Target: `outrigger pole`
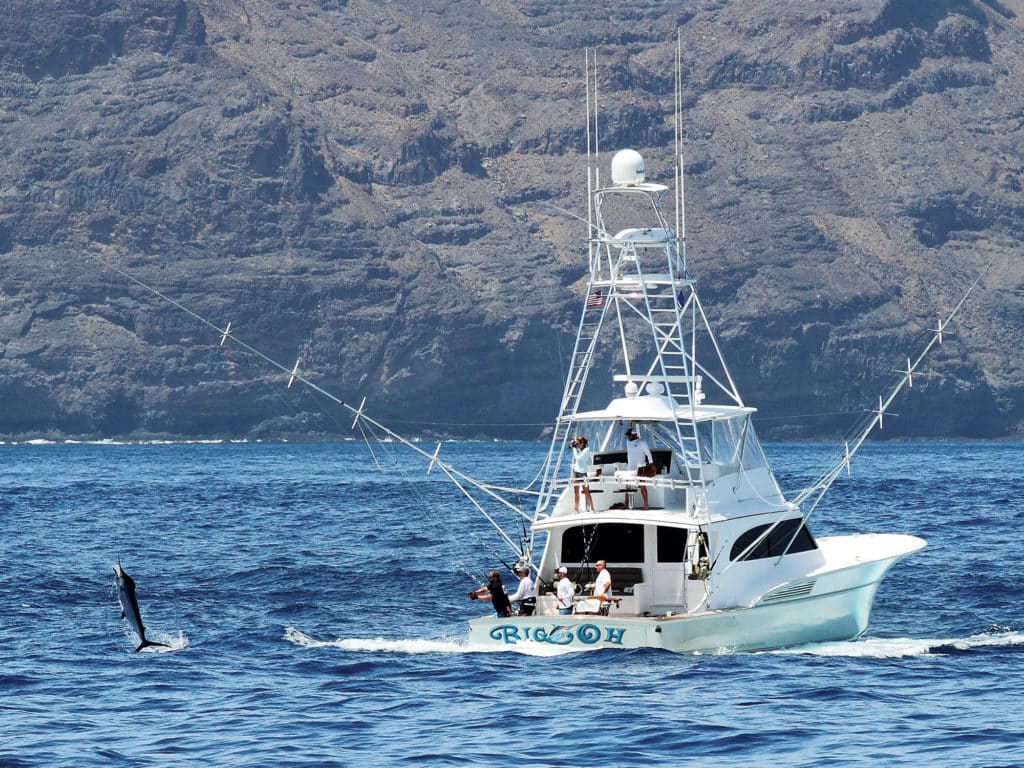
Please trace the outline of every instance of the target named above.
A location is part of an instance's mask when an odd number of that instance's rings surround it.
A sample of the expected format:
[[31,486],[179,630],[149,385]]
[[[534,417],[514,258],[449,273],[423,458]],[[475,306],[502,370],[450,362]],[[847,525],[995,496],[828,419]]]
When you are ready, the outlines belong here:
[[357,409],[309,379],[300,368],[302,361],[301,355],[291,369],[236,336],[229,321],[223,328],[208,320],[174,299],[146,283],[94,252],[86,250],[85,254],[102,265],[168,303],[219,334],[221,347],[228,340],[287,375],[288,389],[297,381],[336,404],[346,409],[354,415],[353,429],[365,422],[399,443],[418,454],[428,462],[429,470],[436,466],[448,477],[491,524],[503,539],[519,557],[530,554],[523,551],[486,511],[467,490],[465,484],[471,486],[528,521],[533,519],[517,506],[500,495],[497,491],[535,495],[536,492],[498,487],[482,483],[460,471],[438,457],[439,448],[432,454],[425,451],[412,442],[388,428],[365,413],[365,397]]
[[810,486],[800,491],[792,502],[800,507],[810,500],[810,504],[803,513],[803,520],[806,522],[822,498],[845,468],[849,473],[851,460],[876,426],[881,429],[883,425],[883,417],[904,387],[912,387],[912,378],[924,359],[935,345],[942,343],[943,333],[967,301],[973,291],[992,265],[991,261],[971,284],[945,319],[940,318],[937,327],[931,330],[932,335],[927,343],[913,361],[908,357],[906,369],[900,369],[902,375],[887,396],[880,396],[878,409],[870,411],[871,415],[866,424],[853,440],[844,442],[843,457]]
[[[912,377],[934,345],[942,343],[942,335],[992,265],[991,261],[971,284],[950,313],[944,319],[940,318],[937,327],[931,330],[932,336],[914,360],[907,358],[907,368],[898,370],[902,375],[886,396],[879,396],[879,407],[870,411],[871,416],[852,441],[843,441],[841,458],[813,483],[795,496],[792,502],[799,510],[810,498],[810,502],[802,513],[800,525],[794,527],[794,532],[780,552],[779,559],[785,554],[823,497],[845,469],[847,474],[851,474],[851,460],[876,427],[882,428],[884,415],[904,387],[912,387]],[[734,563],[743,561],[747,555],[763,542],[786,519],[789,509],[781,511],[779,519],[769,526],[722,570],[719,575],[730,569]]]

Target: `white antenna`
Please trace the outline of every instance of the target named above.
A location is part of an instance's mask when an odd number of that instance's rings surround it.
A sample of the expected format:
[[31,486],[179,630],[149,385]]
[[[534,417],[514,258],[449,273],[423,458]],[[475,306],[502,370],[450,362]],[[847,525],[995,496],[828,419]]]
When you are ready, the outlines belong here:
[[681,31],[677,29],[677,42],[675,68],[675,134],[677,166],[676,171],[676,236],[684,270],[687,269],[685,246],[686,233],[685,228],[685,166],[683,154],[682,103],[682,58]]
[[598,117],[599,113],[598,94],[598,71],[597,52],[595,48],[593,58],[593,130],[594,152],[595,184],[600,189],[599,138],[599,128]]
[[591,112],[592,114],[590,76],[590,49],[586,48],[585,53],[586,124],[587,162],[587,207],[588,239],[594,231],[593,218],[593,194],[594,184],[593,180],[594,164],[592,151]]

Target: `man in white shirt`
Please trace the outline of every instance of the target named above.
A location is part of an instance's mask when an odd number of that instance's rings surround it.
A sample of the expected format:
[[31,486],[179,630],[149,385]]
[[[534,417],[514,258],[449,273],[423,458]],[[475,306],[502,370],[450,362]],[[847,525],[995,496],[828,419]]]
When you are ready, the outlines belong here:
[[600,600],[602,602],[608,602],[612,600],[612,584],[610,574],[606,568],[606,561],[600,560],[595,563],[595,568],[598,574],[594,584],[593,598]]
[[556,604],[560,615],[571,615],[573,608],[574,589],[568,578],[568,572],[566,567],[562,566],[557,570],[556,575],[558,580],[556,586]]
[[519,587],[514,594],[509,597],[510,601],[519,603],[519,615],[524,616],[533,615],[535,609],[536,599],[536,593],[534,583],[530,576],[530,569],[528,565],[520,565],[515,568],[516,573],[520,578]]
[[648,493],[644,478],[641,474],[641,470],[653,462],[653,457],[646,441],[640,438],[635,428],[631,427],[626,431],[627,441],[627,470],[638,472],[639,486],[645,510],[649,508]]
[[594,511],[594,503],[588,483],[589,474],[593,464],[593,454],[585,437],[579,436],[573,440],[571,446],[573,451],[572,472],[572,482],[574,493],[574,511],[579,513],[579,497],[581,487],[585,498],[588,511]]

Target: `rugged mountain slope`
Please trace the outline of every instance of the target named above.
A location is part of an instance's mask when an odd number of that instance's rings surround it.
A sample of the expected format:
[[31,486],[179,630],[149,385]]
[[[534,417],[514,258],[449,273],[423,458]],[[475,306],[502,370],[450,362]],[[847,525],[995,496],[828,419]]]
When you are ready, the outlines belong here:
[[299,354],[319,383],[411,431],[536,435],[554,414],[582,288],[581,224],[544,203],[584,213],[583,49],[596,47],[601,67],[602,148],[640,148],[652,179],[670,171],[672,52],[677,27],[686,50],[688,254],[725,341],[742,393],[762,411],[761,430],[777,436],[825,434],[843,428],[870,402],[923,333],[988,262],[992,268],[954,336],[942,347],[888,434],[995,436],[1021,431],[1024,424],[1024,279],[1022,206],[1024,2],[957,0],[631,3],[427,0],[414,3],[159,0],[144,4],[97,0],[70,9],[32,0],[13,0],[0,13],[0,435],[257,434],[344,432],[345,416],[283,385],[281,374],[239,351],[219,347],[216,333],[87,256],[91,253],[161,291],[290,365]]

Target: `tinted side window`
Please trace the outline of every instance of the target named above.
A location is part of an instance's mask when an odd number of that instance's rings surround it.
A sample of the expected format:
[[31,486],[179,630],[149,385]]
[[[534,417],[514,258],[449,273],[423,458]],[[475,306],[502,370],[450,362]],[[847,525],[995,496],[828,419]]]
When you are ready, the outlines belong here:
[[657,561],[663,563],[675,563],[684,562],[684,557],[688,530],[681,528],[658,526],[657,531]]
[[[816,549],[817,545],[809,531],[800,519],[790,519],[780,523],[742,559],[749,560],[777,557],[783,554],[783,548],[793,539],[786,554],[791,554]],[[730,560],[735,560],[766,531],[772,526],[760,525],[745,532],[735,541],[730,554]]]
[[644,553],[644,529],[642,524],[607,523],[599,525],[579,526],[565,530],[562,537],[561,562],[577,563],[588,562],[604,559],[610,562],[643,562],[645,558]]

